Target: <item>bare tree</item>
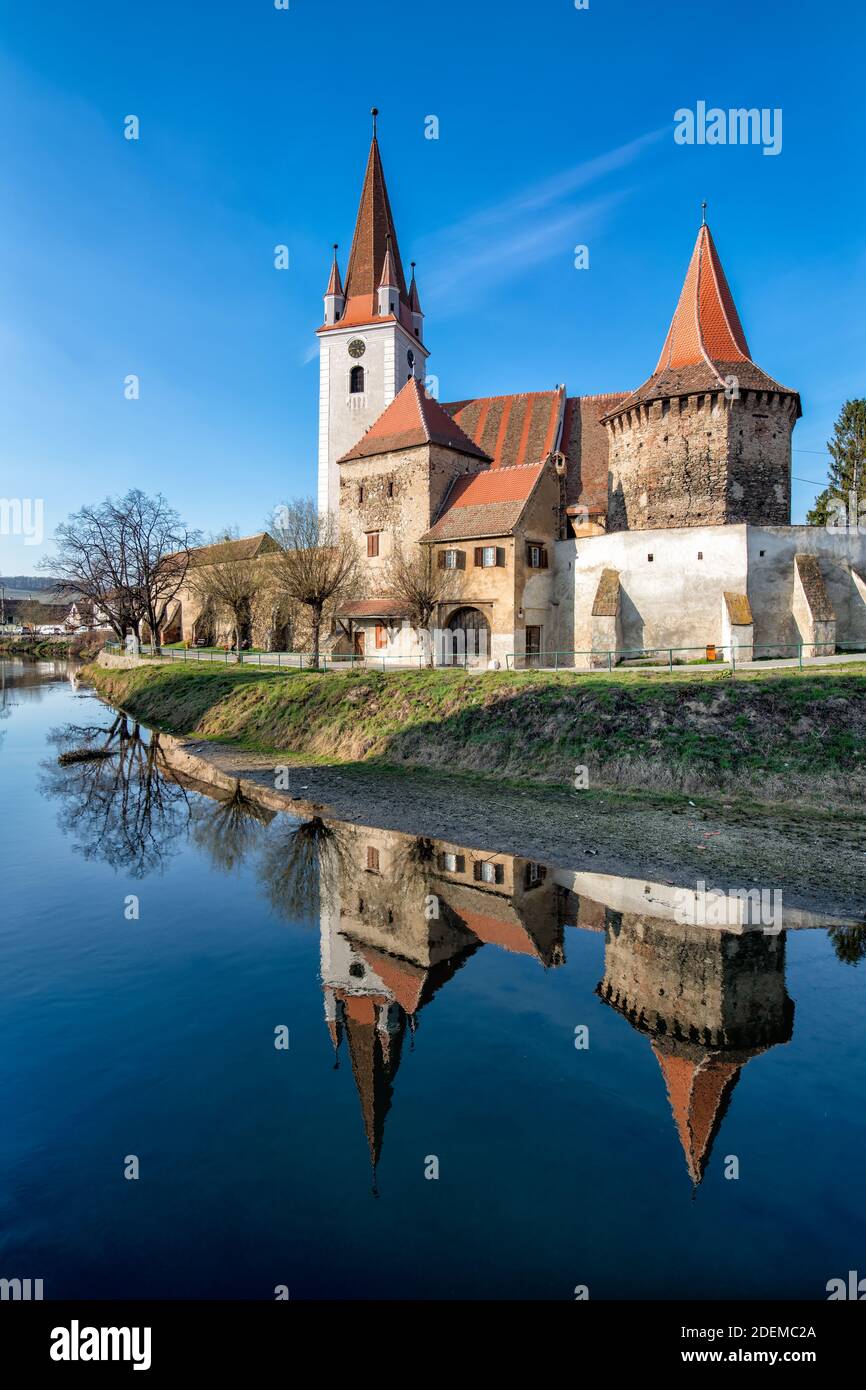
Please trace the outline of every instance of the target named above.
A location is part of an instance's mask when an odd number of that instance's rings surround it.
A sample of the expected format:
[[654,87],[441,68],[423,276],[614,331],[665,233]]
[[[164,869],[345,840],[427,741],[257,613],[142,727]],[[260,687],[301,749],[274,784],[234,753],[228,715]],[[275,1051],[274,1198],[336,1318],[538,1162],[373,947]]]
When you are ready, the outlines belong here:
[[129,630],[136,631],[144,612],[137,583],[128,527],[118,504],[107,498],[101,503],[84,507],[59,526],[55,533],[56,554],[43,560],[38,567],[56,577],[56,591],[65,597],[86,599],[94,609],[104,613],[109,624],[121,641]]
[[356,592],[359,581],[358,548],[348,535],[340,533],[335,519],[328,513],[320,513],[311,497],[281,505],[275,509],[271,531],[281,550],[273,559],[273,582],[277,590],[288,600],[303,606],[309,611],[311,631],[311,664],[315,669],[319,666],[323,611]]
[[229,621],[233,632],[235,649],[240,653],[244,633],[251,628],[253,607],[264,582],[260,562],[243,559],[227,559],[211,564],[194,566],[189,570],[188,584],[201,603],[203,612],[208,611]]
[[138,593],[144,617],[150,630],[151,651],[159,650],[160,633],[170,607],[186,579],[193,547],[200,542],[200,534],[189,531],[161,493],[152,499],[138,489],[132,489],[115,507],[119,522],[127,531]]
[[400,603],[415,631],[425,653],[428,666],[434,665],[434,653],[430,623],[441,602],[454,602],[459,596],[462,586],[462,572],[439,565],[444,555],[434,556],[432,546],[418,544],[406,554],[399,545],[395,547],[386,570],[386,584],[389,594]]
[[198,541],[198,534],[189,532],[161,494],[151,498],[135,488],[119,499],[107,498],[99,504],[85,506],[58,527],[54,537],[58,552],[39,566],[57,578],[57,591],[72,598],[86,600],[95,613],[104,613],[110,626],[121,640],[145,619],[150,629],[152,649],[156,649],[167,610],[185,580],[191,549]]

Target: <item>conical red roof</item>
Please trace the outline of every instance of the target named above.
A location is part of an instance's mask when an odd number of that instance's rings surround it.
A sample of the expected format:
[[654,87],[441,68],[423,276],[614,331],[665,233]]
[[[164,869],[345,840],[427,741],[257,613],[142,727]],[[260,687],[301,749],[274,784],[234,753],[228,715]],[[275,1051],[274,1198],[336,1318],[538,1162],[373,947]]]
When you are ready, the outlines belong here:
[[409,290],[409,304],[410,310],[414,313],[422,313],[413,265],[412,275]]
[[708,226],[704,224],[700,228],[678,304],[655,372],[706,362],[730,362],[751,360],[748,345]]
[[391,247],[391,239],[389,235],[387,239],[386,252],[379,284],[382,288],[397,287],[397,273]]
[[392,281],[400,291],[402,299],[406,299],[406,288],[393,219],[377,139],[374,133],[368,159],[349,261],[345,289],[347,298],[374,294],[382,282],[382,273],[390,237],[394,271],[396,278]]
[[640,403],[698,392],[721,390],[733,376],[739,389],[798,395],[765,374],[752,359],[743,328],[709,228],[705,223],[700,227],[679,300],[653,375],[636,391],[625,397],[604,418],[611,418]]
[[337,258],[336,249],[335,250],[328,286],[326,290],[326,295],[343,296],[343,290]]
[[489,457],[461,428],[436,400],[427,394],[419,379],[411,377],[358,443],[337,462],[342,463],[365,457],[431,443],[438,444],[470,457],[489,462]]
[[741,1070],[742,1062],[725,1061],[721,1056],[707,1055],[698,1062],[666,1051],[663,1043],[653,1043],[653,1049],[662,1071],[670,1103],[690,1177],[696,1186],[702,1181],[714,1142]]

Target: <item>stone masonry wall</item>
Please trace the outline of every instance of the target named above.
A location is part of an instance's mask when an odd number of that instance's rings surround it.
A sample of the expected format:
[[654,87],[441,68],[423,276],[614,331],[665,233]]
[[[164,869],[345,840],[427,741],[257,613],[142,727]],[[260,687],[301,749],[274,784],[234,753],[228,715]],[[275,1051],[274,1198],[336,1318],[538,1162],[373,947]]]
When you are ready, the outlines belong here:
[[[358,459],[340,465],[339,514],[340,529],[352,536],[360,550],[368,592],[372,594],[385,592],[376,585],[383,582],[388,562],[396,542],[408,550],[427,530],[454,476],[465,471],[470,460],[438,445],[423,445],[415,448]],[[380,532],[379,557],[367,559],[366,535],[374,530]]]
[[720,392],[656,401],[638,407],[608,423],[609,451],[609,530],[635,530],[748,522],[755,524],[786,524],[790,516],[790,471],[793,398],[750,392],[730,401]]

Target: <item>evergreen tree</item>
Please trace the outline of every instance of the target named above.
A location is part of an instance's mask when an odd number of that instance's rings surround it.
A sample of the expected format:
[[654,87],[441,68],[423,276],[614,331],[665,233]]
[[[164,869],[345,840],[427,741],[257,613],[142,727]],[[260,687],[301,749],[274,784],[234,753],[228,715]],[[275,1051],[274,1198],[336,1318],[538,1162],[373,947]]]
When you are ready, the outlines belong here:
[[[832,458],[829,485],[818,496],[813,507],[806,516],[809,525],[844,524],[843,517],[851,524],[857,524],[861,518],[866,525],[866,398],[846,400],[834,427],[834,438],[828,442],[827,448]],[[856,492],[857,506],[852,508],[851,494]]]

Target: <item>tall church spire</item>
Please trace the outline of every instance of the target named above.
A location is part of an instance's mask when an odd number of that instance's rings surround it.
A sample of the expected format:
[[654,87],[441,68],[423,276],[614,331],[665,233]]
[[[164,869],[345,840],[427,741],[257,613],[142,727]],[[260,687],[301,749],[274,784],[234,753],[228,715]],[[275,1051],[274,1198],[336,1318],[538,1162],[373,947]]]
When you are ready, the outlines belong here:
[[403,301],[407,301],[407,291],[376,133],[375,117],[378,113],[374,107],[374,126],[345,282],[345,293],[347,300],[361,296],[375,296],[381,282],[390,237],[390,247],[396,286]]

